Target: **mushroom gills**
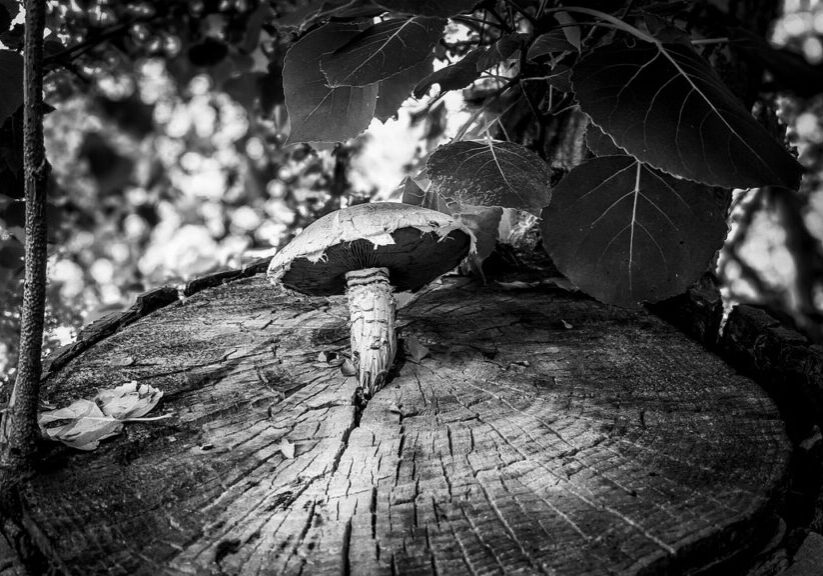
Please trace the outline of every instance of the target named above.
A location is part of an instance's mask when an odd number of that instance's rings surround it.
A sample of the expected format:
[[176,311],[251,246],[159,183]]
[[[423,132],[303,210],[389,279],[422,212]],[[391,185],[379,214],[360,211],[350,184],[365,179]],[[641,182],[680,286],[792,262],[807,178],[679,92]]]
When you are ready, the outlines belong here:
[[349,303],[352,360],[358,370],[360,384],[370,398],[383,385],[396,354],[395,315],[395,303],[387,267],[354,270],[346,273],[348,305]]

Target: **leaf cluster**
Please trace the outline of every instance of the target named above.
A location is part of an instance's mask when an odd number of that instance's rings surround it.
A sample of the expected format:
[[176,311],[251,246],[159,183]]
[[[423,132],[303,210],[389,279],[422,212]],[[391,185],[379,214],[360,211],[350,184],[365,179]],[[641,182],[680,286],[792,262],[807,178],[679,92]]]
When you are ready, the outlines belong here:
[[[605,3],[587,0],[561,6],[550,0],[450,0],[441,2],[384,0],[177,0],[168,2],[52,2],[49,26],[56,32],[47,47],[48,89],[55,102],[84,82],[129,75],[131,64],[146,56],[166,58],[171,73],[180,84],[205,71],[219,87],[273,127],[273,145],[308,143],[321,146],[348,141],[363,132],[373,119],[388,120],[408,97],[419,97],[432,114],[449,91],[463,91],[475,107],[469,122],[447,143],[430,153],[423,171],[404,183],[404,200],[450,212],[476,228],[483,258],[501,241],[513,241],[539,217],[544,246],[561,271],[584,290],[605,301],[628,306],[680,293],[709,265],[725,234],[725,214],[729,188],[763,186],[796,187],[801,172],[776,133],[756,121],[707,58],[730,47],[778,69],[781,54],[743,30],[731,16],[720,25],[697,20],[690,2]],[[0,240],[0,268],[20,267],[21,236],[15,233],[19,209],[21,160],[13,135],[22,82],[13,82],[0,89],[0,120],[5,136],[0,145],[0,216],[5,233]],[[560,163],[545,146],[574,114],[589,126],[583,157]],[[0,73],[13,79],[20,75],[19,26],[0,34],[8,50],[0,50]],[[530,129],[528,139],[515,129],[515,112]],[[11,22],[18,3],[2,0]],[[726,34],[718,49],[709,34]]]
[[[487,125],[473,140],[464,131],[429,155],[424,172],[404,184],[404,200],[453,213],[477,229],[483,258],[502,235],[511,235],[504,210],[540,216],[544,247],[561,272],[586,292],[606,302],[631,306],[680,294],[706,270],[725,238],[729,189],[770,186],[794,189],[799,183],[801,168],[778,137],[758,122],[700,51],[710,43],[688,19],[690,11],[680,3],[643,2],[597,9],[584,2],[558,7],[548,1],[462,2],[377,2],[309,2],[301,17],[281,24],[306,29],[286,54],[283,71],[285,102],[291,126],[289,142],[337,142],[358,136],[374,118],[383,119],[411,94],[422,99],[438,86],[437,99],[449,91],[486,84],[480,112],[489,112],[494,101],[526,102],[535,125],[548,126],[560,113],[572,109],[582,114],[589,125],[587,140],[590,159],[560,173],[543,157],[518,142],[493,139]],[[449,45],[457,25],[469,30],[469,47]],[[445,59],[448,64],[434,71],[431,58]],[[735,28],[733,37],[752,39]],[[763,44],[756,44],[756,55],[763,58]]]

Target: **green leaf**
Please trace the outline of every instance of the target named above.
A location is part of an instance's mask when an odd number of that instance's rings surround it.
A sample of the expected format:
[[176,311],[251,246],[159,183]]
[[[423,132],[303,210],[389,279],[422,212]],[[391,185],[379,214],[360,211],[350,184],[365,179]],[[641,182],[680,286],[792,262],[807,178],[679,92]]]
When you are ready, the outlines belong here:
[[320,60],[323,55],[332,51],[357,35],[360,29],[356,24],[330,23],[310,32],[293,45],[286,55],[283,70],[283,83],[286,106],[291,124],[291,133],[287,142],[335,142],[344,141],[359,134],[367,128],[374,114],[379,87],[375,84],[363,87],[349,87],[329,88],[320,67]]
[[450,65],[440,69],[427,76],[416,85],[413,92],[415,97],[420,98],[428,92],[432,85],[439,84],[441,92],[459,89],[468,86],[480,76],[482,70],[478,70],[478,63],[480,59],[486,52],[486,48],[475,48],[467,53],[462,59]]
[[528,35],[520,33],[513,33],[503,36],[490,46],[478,60],[476,66],[479,71],[483,71],[511,57],[517,51],[521,48]]
[[521,210],[537,215],[549,202],[551,195],[549,183],[551,174],[549,167],[537,154],[518,144],[496,141],[463,141],[444,145],[435,150],[427,162],[427,174],[431,183],[428,193],[437,195],[450,207],[455,205],[496,206]]
[[717,250],[721,247],[727,231],[726,216],[727,192],[675,178],[640,163],[629,155],[594,158],[573,169],[554,189],[552,202],[542,213],[541,231],[545,248],[560,271],[581,289],[603,302],[630,307],[638,306],[643,301],[655,302],[682,292],[705,272]]
[[458,14],[470,12],[480,0],[378,0],[376,4],[392,12],[444,18],[454,16]]
[[361,32],[339,48],[321,58],[321,67],[331,87],[350,86],[364,86],[387,79],[422,62],[430,56],[435,45],[440,38],[446,21],[438,18],[416,17],[409,19],[387,20],[374,25]]
[[3,80],[0,90],[0,124],[3,124],[7,118],[11,116],[23,103],[23,58],[15,52],[7,50],[0,50],[0,76]]
[[405,100],[409,98],[413,89],[421,79],[431,73],[433,64],[433,55],[418,64],[385,80],[380,83],[377,103],[374,117],[383,122],[394,115]]
[[671,174],[713,186],[746,188],[766,185],[797,186],[801,172],[799,164],[748,112],[704,60],[688,47],[680,44],[639,44],[632,47],[611,45],[596,49],[577,64],[572,75],[572,83],[581,107],[616,143],[641,161]]
[[569,43],[579,52],[581,48],[581,33],[580,28],[577,24],[576,20],[566,12],[562,11],[554,12],[554,17],[558,22],[561,25],[563,33]]
[[529,48],[527,55],[527,59],[538,61],[554,54],[574,50],[574,46],[570,44],[562,30],[555,29],[536,38]]
[[586,130],[585,138],[587,147],[595,156],[627,155],[626,151],[616,146],[612,138],[594,124],[590,122]]

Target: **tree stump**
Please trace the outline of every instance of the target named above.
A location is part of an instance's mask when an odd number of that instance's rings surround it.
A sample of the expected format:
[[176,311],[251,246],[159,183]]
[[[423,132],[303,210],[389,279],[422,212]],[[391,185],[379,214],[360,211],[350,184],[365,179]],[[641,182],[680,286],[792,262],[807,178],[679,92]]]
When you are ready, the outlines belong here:
[[[172,411],[170,420],[127,424],[125,433],[87,454],[55,447],[21,489],[26,528],[57,569],[79,574],[442,574],[682,574],[706,569],[728,574],[742,570],[770,536],[789,457],[789,445],[777,408],[757,385],[653,315],[614,308],[550,287],[506,289],[451,279],[398,311],[399,336],[414,353],[400,354],[391,382],[366,403],[359,399],[356,380],[317,355],[348,350],[347,312],[343,298],[296,298],[276,292],[259,273],[205,289],[146,314],[92,328],[70,354],[57,357],[46,380],[46,398],[59,405],[133,379],[164,390],[163,404],[153,414]],[[169,303],[174,294],[160,291],[159,304]]]

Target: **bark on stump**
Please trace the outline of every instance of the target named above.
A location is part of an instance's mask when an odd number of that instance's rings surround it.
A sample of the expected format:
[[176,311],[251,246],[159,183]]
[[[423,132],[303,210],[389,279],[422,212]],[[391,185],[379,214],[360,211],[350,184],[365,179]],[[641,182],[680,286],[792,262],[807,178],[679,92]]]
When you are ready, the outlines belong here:
[[646,313],[620,310],[551,288],[506,290],[450,280],[399,311],[400,339],[415,339],[431,350],[420,362],[401,354],[391,382],[364,406],[358,405],[355,379],[318,360],[319,351],[344,352],[349,344],[345,300],[281,296],[258,275],[207,288],[119,328],[68,361],[58,356],[44,384],[47,398],[58,404],[134,379],[166,391],[161,410],[175,413],[169,420],[126,425],[126,433],[89,454],[56,447],[22,491],[27,527],[58,568],[79,574],[678,574],[706,568],[728,574],[741,569],[772,532],[772,517],[787,468],[790,448],[777,410],[762,389],[659,319]]

